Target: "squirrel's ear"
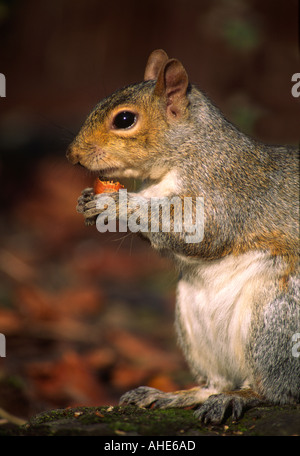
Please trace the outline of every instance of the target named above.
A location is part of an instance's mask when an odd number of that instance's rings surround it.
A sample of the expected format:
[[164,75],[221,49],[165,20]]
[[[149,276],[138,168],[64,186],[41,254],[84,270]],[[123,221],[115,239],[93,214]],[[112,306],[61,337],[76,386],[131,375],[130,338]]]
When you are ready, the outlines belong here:
[[186,108],[188,101],[186,94],[188,86],[188,76],[181,62],[175,59],[169,59],[161,69],[157,79],[157,82],[154,91],[155,95],[165,98],[166,101],[167,113],[173,117],[180,116]]
[[157,79],[160,70],[164,63],[168,60],[168,56],[164,50],[160,49],[153,51],[150,55],[147,62],[145,71],[144,76],[144,81],[153,80]]

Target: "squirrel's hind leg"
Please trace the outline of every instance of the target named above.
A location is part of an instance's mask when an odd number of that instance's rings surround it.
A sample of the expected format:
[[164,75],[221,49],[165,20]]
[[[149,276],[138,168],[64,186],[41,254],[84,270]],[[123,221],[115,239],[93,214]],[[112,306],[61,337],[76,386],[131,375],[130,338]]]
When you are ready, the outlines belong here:
[[130,404],[147,408],[160,408],[164,409],[169,408],[176,408],[195,407],[198,405],[203,403],[208,397],[217,392],[217,390],[203,387],[197,387],[187,390],[181,390],[173,392],[164,392],[154,388],[145,386],[141,386],[124,394],[119,401],[121,405]]

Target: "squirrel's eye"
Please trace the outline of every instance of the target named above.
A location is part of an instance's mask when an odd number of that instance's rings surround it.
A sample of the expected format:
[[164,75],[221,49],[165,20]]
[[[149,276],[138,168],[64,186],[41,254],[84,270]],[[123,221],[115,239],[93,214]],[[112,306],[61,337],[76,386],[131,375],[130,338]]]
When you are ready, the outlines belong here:
[[135,113],[128,111],[122,111],[116,115],[113,121],[113,126],[118,129],[127,129],[133,126],[136,122],[137,117]]

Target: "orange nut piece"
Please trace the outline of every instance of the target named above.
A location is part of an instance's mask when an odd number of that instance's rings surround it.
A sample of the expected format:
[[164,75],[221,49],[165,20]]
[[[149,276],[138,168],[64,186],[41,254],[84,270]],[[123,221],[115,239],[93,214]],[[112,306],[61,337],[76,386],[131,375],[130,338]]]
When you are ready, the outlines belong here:
[[120,189],[125,187],[118,182],[108,181],[102,181],[98,178],[97,178],[94,183],[94,187],[93,187],[95,195],[96,194],[107,193],[111,193],[116,192]]

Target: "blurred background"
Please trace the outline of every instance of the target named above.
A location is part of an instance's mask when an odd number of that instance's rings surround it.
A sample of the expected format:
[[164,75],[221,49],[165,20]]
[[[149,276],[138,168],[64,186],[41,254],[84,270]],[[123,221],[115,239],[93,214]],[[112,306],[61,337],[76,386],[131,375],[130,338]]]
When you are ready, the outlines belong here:
[[70,166],[65,158],[65,152],[87,115],[99,100],[122,86],[142,80],[145,64],[151,51],[160,47],[183,62],[192,83],[196,83],[242,131],[266,142],[299,144],[299,100],[291,96],[291,76],[299,70],[298,31],[298,0],[133,0],[108,2],[100,0],[55,0],[48,2],[33,0],[0,0],[0,72],[6,76],[6,97],[0,98],[0,332],[6,336],[6,357],[0,358],[0,407],[23,418],[46,409],[76,405],[101,405],[116,404],[120,395],[142,383],[168,391],[194,385],[177,345],[173,327],[176,275],[168,260],[160,258],[146,243],[131,235],[112,234],[100,236],[95,227],[85,227],[82,218],[75,210],[77,198],[84,187],[91,185],[92,177],[87,171]]

